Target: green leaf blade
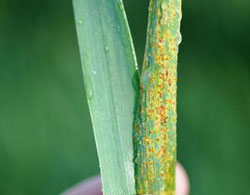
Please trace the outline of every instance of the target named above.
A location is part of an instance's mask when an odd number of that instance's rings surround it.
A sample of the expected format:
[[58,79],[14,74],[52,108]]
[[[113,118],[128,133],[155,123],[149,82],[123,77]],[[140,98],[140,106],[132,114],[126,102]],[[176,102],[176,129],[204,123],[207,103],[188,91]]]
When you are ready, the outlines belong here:
[[132,142],[133,120],[133,116],[135,101],[135,93],[133,87],[134,78],[138,75],[134,50],[124,11],[122,2],[117,0],[73,0],[73,4],[76,22],[78,38],[83,70],[84,79],[92,121],[97,148],[99,159],[102,178],[103,190],[104,194],[135,194],[135,188],[133,160],[133,146]]

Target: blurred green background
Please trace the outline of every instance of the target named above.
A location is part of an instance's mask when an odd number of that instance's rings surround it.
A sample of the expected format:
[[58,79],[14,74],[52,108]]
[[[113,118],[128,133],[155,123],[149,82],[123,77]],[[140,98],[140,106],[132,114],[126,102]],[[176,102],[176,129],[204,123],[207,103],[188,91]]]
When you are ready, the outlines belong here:
[[[80,181],[99,172],[98,162],[89,114],[85,96],[71,1],[67,0],[28,0],[16,1],[0,0],[0,195],[50,195],[57,194]],[[178,105],[179,120],[178,125],[178,158],[188,172],[191,182],[191,195],[227,195],[250,194],[250,151],[250,97],[250,0],[211,0],[207,1],[193,0],[183,0],[183,16],[182,27],[183,41],[180,47],[179,62]],[[141,65],[145,42],[148,1],[134,0],[124,0],[125,5],[138,57]]]

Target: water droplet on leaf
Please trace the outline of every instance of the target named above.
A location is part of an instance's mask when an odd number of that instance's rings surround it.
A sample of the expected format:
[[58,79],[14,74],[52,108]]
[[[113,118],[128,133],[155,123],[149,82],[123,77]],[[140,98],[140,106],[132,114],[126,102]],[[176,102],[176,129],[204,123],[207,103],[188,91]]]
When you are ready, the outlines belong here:
[[121,27],[119,25],[117,28],[118,32],[120,32],[121,31]]
[[83,19],[82,21],[81,19],[77,21],[79,25],[80,24],[83,24]]
[[104,51],[108,53],[109,51],[109,47],[107,46],[106,45],[104,49],[106,50]]

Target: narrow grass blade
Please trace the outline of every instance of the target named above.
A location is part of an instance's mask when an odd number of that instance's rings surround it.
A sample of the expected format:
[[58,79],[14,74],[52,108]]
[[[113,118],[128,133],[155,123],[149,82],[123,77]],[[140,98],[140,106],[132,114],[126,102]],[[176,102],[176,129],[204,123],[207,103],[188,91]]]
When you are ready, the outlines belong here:
[[141,106],[136,120],[135,133],[135,167],[137,194],[175,195],[175,177],[176,155],[176,129],[177,115],[176,111],[177,75],[177,58],[178,48],[181,38],[180,31],[181,9],[181,0],[150,0],[148,32],[146,49],[141,79]]
[[129,194],[135,194],[135,188],[133,160],[133,146],[132,142],[133,120],[133,116],[135,101],[135,94],[133,86],[133,82],[137,86],[138,75],[134,50],[123,6],[122,1],[118,0],[73,0],[73,5],[77,30],[84,79],[92,121],[97,148],[99,158],[102,180],[104,194],[110,195]]

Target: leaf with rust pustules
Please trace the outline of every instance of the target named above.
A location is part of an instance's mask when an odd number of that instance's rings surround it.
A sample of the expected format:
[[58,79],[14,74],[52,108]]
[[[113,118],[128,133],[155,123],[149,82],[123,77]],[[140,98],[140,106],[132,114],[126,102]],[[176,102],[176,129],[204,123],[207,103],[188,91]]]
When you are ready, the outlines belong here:
[[178,46],[181,41],[180,27],[181,15],[181,0],[151,0],[149,10],[148,33],[140,86],[140,102],[138,111],[135,118],[134,137],[134,148],[135,152],[134,156],[135,168],[136,188],[137,194],[171,195],[175,195],[175,180],[176,158],[176,143],[177,103],[176,99],[177,95],[177,62]]

